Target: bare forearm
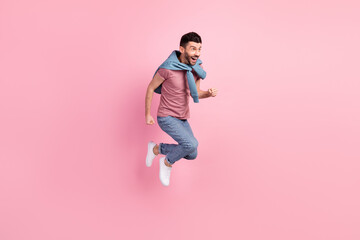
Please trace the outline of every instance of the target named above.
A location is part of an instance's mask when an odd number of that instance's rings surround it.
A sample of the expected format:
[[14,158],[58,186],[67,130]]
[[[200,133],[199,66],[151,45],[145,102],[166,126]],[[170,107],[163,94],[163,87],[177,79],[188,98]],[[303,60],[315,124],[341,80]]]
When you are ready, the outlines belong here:
[[212,94],[208,92],[210,91],[205,91],[198,89],[198,91],[199,99],[206,98],[210,97],[211,95]]
[[154,91],[154,90],[149,87],[147,89],[145,100],[145,115],[150,115],[151,109],[151,104]]

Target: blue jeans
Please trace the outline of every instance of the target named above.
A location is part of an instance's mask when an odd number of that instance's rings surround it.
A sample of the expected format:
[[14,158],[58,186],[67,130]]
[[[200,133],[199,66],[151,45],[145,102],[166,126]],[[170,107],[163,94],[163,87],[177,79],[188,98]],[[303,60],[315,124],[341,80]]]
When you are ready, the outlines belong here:
[[165,155],[168,163],[173,164],[182,158],[189,160],[194,160],[197,156],[197,152],[198,142],[196,138],[195,138],[188,121],[186,120],[181,120],[171,116],[163,117],[158,116],[157,119],[160,128],[173,138],[178,144],[173,144],[159,143],[159,153]]

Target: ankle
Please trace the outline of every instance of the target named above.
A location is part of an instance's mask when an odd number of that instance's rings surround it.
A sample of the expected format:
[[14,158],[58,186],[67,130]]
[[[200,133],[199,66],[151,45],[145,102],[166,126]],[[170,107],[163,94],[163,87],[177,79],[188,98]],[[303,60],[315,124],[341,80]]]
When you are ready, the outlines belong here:
[[168,163],[169,162],[165,159],[164,158],[164,162],[166,166],[171,167],[172,167],[172,165]]
[[160,154],[159,153],[159,146],[157,145],[155,145],[153,149],[153,153],[156,155]]

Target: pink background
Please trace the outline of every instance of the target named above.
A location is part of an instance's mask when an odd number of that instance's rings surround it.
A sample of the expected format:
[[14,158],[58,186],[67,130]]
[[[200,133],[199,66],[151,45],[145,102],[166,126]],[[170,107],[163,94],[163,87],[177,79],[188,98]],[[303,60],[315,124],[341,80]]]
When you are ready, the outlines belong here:
[[[220,1],[216,3],[208,1],[115,1],[89,1],[1,0],[0,7],[0,240],[99,239],[243,239],[251,240],[360,239],[360,192],[360,154],[359,149],[360,135],[359,6],[358,1]],[[146,141],[173,141],[156,125],[146,126],[144,116],[144,102],[146,88],[156,69],[174,49],[178,49],[180,37],[190,31],[197,31],[203,38],[202,60],[209,76],[202,83],[202,90],[215,86],[220,91],[216,98],[200,100],[200,104],[191,103],[191,124],[199,142],[199,157],[193,161],[182,160],[174,165],[170,188],[163,187],[158,179],[159,171],[158,157],[151,168],[145,167]],[[159,95],[155,95],[151,111],[155,118]]]

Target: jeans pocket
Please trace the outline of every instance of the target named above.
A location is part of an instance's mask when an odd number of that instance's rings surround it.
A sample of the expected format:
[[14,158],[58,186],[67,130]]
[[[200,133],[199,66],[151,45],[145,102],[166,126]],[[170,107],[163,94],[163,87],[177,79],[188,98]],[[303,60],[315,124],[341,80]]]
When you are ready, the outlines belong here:
[[161,117],[158,116],[157,118],[158,124],[161,126],[159,127],[166,126],[170,126],[171,124],[171,116]]
[[172,116],[161,117],[157,116],[157,120],[160,121],[165,121],[171,117]]

